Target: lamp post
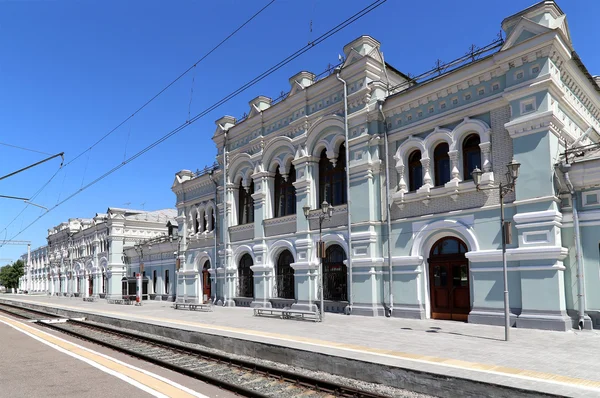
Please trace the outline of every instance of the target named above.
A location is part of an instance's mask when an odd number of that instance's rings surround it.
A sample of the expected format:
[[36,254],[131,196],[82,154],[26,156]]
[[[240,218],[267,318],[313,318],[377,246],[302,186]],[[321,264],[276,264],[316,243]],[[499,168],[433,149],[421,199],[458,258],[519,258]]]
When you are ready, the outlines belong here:
[[507,224],[505,220],[504,209],[504,199],[505,195],[515,190],[516,181],[519,174],[520,163],[516,162],[513,157],[511,162],[507,164],[506,183],[500,182],[497,186],[491,185],[484,187],[480,187],[481,177],[483,173],[477,166],[472,172],[472,176],[477,189],[480,190],[498,189],[500,198],[501,225],[502,247],[503,276],[504,290],[504,307],[505,329],[505,341],[509,341],[510,319],[510,313],[509,302],[508,285],[507,262],[506,258],[507,230]]
[[[324,291],[323,268],[323,259],[325,256],[325,246],[322,240],[322,222],[331,218],[333,214],[333,207],[329,205],[325,200],[321,205],[321,212],[315,213],[319,220],[319,240],[317,243],[317,256],[319,259],[319,287],[320,295],[319,293],[320,305],[319,316],[321,323],[324,319]],[[304,206],[303,209],[304,214],[307,220],[309,220],[311,215],[310,212],[311,210],[309,206]]]

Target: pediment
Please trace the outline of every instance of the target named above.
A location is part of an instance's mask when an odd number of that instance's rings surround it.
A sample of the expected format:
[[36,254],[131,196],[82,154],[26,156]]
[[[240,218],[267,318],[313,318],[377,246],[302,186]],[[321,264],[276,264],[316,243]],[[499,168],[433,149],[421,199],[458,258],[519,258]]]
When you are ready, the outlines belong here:
[[554,30],[544,26],[524,17],[522,17],[515,27],[511,32],[507,38],[501,50],[506,50],[518,44],[523,41],[528,39],[548,32]]
[[303,89],[302,85],[296,81],[295,81],[292,86],[291,89],[288,94],[287,97],[290,97],[297,93],[302,91]]

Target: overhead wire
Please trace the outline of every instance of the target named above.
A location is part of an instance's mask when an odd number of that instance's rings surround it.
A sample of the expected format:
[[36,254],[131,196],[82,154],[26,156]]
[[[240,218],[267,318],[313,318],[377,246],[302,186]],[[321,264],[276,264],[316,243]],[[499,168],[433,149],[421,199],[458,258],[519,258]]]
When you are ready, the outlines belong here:
[[[230,33],[216,45],[206,53],[191,66],[183,72],[137,109],[128,117],[86,149],[70,160],[59,168],[59,172],[63,168],[70,165],[82,156],[90,151],[99,144],[116,131],[160,96],[178,81],[186,75],[199,64],[224,44],[242,29],[257,17],[276,1],[271,0]],[[12,147],[33,152],[49,155],[48,153],[43,152],[10,144],[0,142],[1,145]],[[42,190],[46,187],[56,174],[42,186]],[[18,215],[19,216],[28,208],[27,204]],[[13,219],[2,231],[5,231],[14,221]],[[58,195],[57,203],[60,201],[61,191]],[[126,149],[125,151],[124,160],[126,159]],[[83,177],[85,179],[85,172]],[[63,185],[64,187],[64,178]],[[83,178],[82,185],[83,187]]]
[[201,62],[224,44],[238,32],[276,1],[272,0],[260,9],[243,23],[239,26],[204,55],[191,66],[169,83],[156,94],[147,101],[124,120],[94,143],[90,147],[83,151],[68,162],[67,162],[65,166],[69,165],[103,141],[117,130],[166,91],[173,85],[197,66]]
[[26,151],[42,154],[47,155],[52,155],[49,153],[45,152],[28,148],[15,145],[2,142],[0,142],[0,145],[7,146],[5,147],[10,147]]
[[251,87],[316,46],[384,4],[388,0],[376,0],[318,37],[313,41],[302,47],[276,64],[257,76],[190,119],[175,128],[157,140],[150,144],[122,162],[71,194],[67,197],[52,207],[46,212],[36,218],[9,240],[13,240],[43,217],[61,205],[85,190],[94,185],[115,172],[127,164],[133,161],[176,134]]

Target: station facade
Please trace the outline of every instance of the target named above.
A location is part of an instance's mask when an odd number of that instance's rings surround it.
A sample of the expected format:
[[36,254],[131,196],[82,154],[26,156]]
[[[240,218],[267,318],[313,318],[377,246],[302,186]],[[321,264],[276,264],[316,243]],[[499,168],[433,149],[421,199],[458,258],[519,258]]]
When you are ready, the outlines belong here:
[[[31,251],[30,264],[31,270],[21,279],[20,288],[31,293],[42,292],[51,295],[87,298],[91,297],[104,298],[121,298],[122,292],[121,280],[127,275],[127,265],[130,261],[126,255],[127,249],[168,234],[168,223],[175,222],[175,209],[167,209],[155,211],[143,211],[115,208],[109,208],[106,213],[98,213],[92,218],[73,218],[48,230],[47,245]],[[162,281],[166,273],[162,272],[158,277],[161,288],[166,284]],[[171,273],[175,272],[175,260],[171,259]],[[173,300],[173,294],[166,293],[164,298]],[[165,287],[159,292],[172,291],[174,288]],[[27,265],[27,253],[21,257]],[[32,280],[28,284],[27,275],[31,275]]]
[[[314,310],[318,305],[319,267],[322,260],[324,311],[373,316],[450,319],[500,325],[504,323],[502,243],[499,184],[507,185],[507,164],[520,163],[514,191],[505,195],[508,279],[511,326],[560,330],[600,326],[600,151],[600,81],[588,72],[573,47],[566,17],[554,1],[543,1],[501,21],[504,38],[466,57],[417,77],[407,76],[384,61],[379,41],[364,35],[344,46],[344,63],[320,77],[304,70],[289,79],[290,91],[277,101],[261,95],[250,101],[250,112],[241,121],[227,115],[217,120],[213,140],[217,150],[217,164],[199,172],[179,171],[171,188],[176,196],[176,216],[163,235],[118,251],[105,262],[118,278],[144,268],[147,276],[170,269],[176,276],[176,297],[191,301],[208,301],[227,306],[280,307]],[[481,169],[480,185],[474,184],[472,170]],[[317,256],[317,241],[324,241],[323,258]],[[324,201],[332,210],[323,214]]]
[[[323,266],[325,310],[353,314],[465,320],[476,323],[503,324],[503,278],[498,183],[506,183],[507,164],[514,160],[521,164],[515,190],[506,197],[508,276],[511,322],[512,326],[564,330],[579,325],[590,328],[600,309],[599,280],[597,215],[592,205],[583,205],[586,223],[580,227],[583,247],[577,260],[572,211],[576,207],[559,166],[566,163],[565,149],[599,142],[600,97],[598,83],[587,71],[574,51],[565,15],[553,1],[543,1],[501,22],[505,37],[498,50],[462,64],[460,68],[439,69],[436,76],[418,82],[386,64],[376,39],[364,35],[344,47],[345,60],[341,68],[321,78],[304,71],[290,78],[290,92],[276,104],[264,95],[251,100],[247,117],[240,121],[228,116],[219,119],[213,140],[217,148],[218,165],[200,173],[178,172],[172,188],[177,197],[178,222],[183,246],[177,292],[198,300],[208,298],[223,305],[312,308],[318,303],[318,215],[323,200],[333,207],[332,217],[323,221],[322,236],[326,250]],[[482,170],[480,189],[474,184],[471,171],[476,167]],[[594,184],[584,178],[575,189],[583,190]],[[307,218],[302,208],[311,208]]]

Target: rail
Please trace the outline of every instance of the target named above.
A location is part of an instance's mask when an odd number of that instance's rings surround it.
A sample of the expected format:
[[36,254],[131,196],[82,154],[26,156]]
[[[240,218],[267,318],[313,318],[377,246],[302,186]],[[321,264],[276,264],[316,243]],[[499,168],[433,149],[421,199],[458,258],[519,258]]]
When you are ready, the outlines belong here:
[[332,395],[338,397],[383,398],[383,395],[365,391],[281,369],[227,356],[217,353],[124,330],[86,321],[69,320],[66,324],[43,324],[48,327],[94,343],[102,345],[194,378],[248,397],[271,397],[292,396],[323,397]]

